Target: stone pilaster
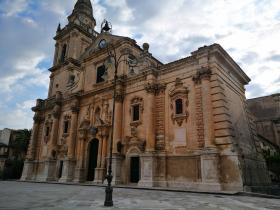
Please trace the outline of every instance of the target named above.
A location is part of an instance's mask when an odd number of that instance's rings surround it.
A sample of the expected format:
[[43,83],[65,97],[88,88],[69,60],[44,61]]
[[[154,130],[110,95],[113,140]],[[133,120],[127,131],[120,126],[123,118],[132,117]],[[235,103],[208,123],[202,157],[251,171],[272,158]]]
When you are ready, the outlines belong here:
[[103,138],[101,138],[100,140],[99,138],[98,152],[97,165],[95,169],[95,172],[94,183],[99,184],[101,184],[103,180],[103,176],[104,170],[105,169],[101,168],[102,154],[102,150],[104,142]]
[[80,140],[79,138],[80,148],[80,152],[77,164],[76,164],[74,180],[73,181],[78,183],[83,182],[86,180],[85,167],[85,162],[84,164],[85,158],[85,140],[86,139],[82,138]]
[[155,141],[156,137],[155,128],[155,96],[157,85],[148,83],[145,88],[147,92],[147,101],[145,109],[146,111],[146,117],[144,122],[146,126],[146,152],[151,152],[155,151]]
[[99,162],[98,166],[95,170],[95,176],[94,183],[99,184],[103,183],[104,179],[105,179],[106,171],[106,164],[107,152],[107,148],[109,132],[109,126],[104,126],[100,129],[102,141],[102,145],[100,148],[101,152],[100,157],[101,157],[99,161],[97,162]]
[[48,152],[47,160],[45,162],[45,169],[43,177],[44,177],[45,181],[52,181],[56,180],[56,170],[57,146],[58,133],[59,125],[59,120],[61,112],[61,104],[62,96],[61,92],[57,92],[56,95],[55,101],[55,105],[52,112],[53,122],[51,131],[50,142],[50,146]]
[[[121,178],[122,168],[122,162],[124,158],[124,157],[118,154],[113,154],[112,159],[112,172],[113,176],[112,185],[117,185],[122,184]],[[108,160],[109,162],[109,157]]]
[[71,125],[70,134],[69,138],[68,151],[67,157],[64,161],[63,167],[62,176],[59,181],[62,182],[69,182],[73,180],[74,176],[75,165],[76,161],[75,156],[75,150],[77,135],[78,113],[79,114],[78,102],[79,101],[75,100],[71,107],[72,111],[72,115],[71,120],[72,118]]
[[205,146],[206,148],[215,147],[214,138],[213,116],[213,110],[211,94],[211,87],[210,83],[211,75],[211,70],[209,69],[203,69],[203,74],[202,72],[200,78],[201,76],[202,92],[202,102],[203,108],[202,106],[203,114],[204,134],[205,142]]
[[155,159],[155,155],[152,153],[145,153],[140,155],[141,167],[141,178],[138,184],[138,186],[147,187],[151,187],[155,186],[155,163],[156,163]]
[[204,187],[202,187],[206,190],[214,191],[218,191],[222,190],[222,186],[220,183],[220,169],[219,152],[213,148],[209,149],[206,148],[201,155],[201,175],[202,183]]
[[34,167],[35,163],[34,164],[35,158],[35,152],[38,141],[39,135],[38,137],[40,123],[44,119],[40,116],[39,112],[43,101],[40,99],[38,99],[36,105],[37,106],[31,109],[34,111],[35,111],[34,119],[33,117],[34,122],[32,130],[32,134],[29,145],[26,159],[24,165],[23,171],[22,173],[21,180],[30,180],[32,179]]
[[113,154],[114,154],[118,153],[117,148],[117,143],[120,142],[121,142],[122,134],[122,126],[123,108],[123,97],[124,97],[121,90],[120,91],[117,85],[117,90],[115,98],[115,114],[114,118],[115,122],[114,121],[113,139]]

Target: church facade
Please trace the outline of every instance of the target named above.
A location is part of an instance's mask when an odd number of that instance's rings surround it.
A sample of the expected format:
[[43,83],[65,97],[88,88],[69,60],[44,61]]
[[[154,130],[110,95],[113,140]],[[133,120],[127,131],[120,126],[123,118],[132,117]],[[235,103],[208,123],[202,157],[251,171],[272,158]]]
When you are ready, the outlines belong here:
[[[107,170],[110,145],[110,139],[113,139],[113,184],[137,184],[138,186],[173,187],[211,191],[230,190],[243,190],[244,186],[265,185],[270,183],[264,159],[257,153],[254,141],[257,137],[254,123],[247,110],[244,86],[251,80],[220,45],[216,44],[199,48],[188,57],[165,64],[153,57],[149,50],[149,44],[144,44],[142,48],[131,38],[113,35],[107,21],[99,34],[94,29],[96,25],[90,0],[78,0],[72,13],[68,18],[69,23],[63,28],[58,27],[57,32],[53,66],[51,71],[48,98],[44,100],[38,98],[36,106],[31,109],[35,112],[32,137],[21,180],[53,181],[64,182],[91,182],[99,184],[104,183]],[[114,129],[112,127],[113,104],[115,104]],[[112,81],[117,67],[116,84]],[[113,100],[114,88],[116,92]]]

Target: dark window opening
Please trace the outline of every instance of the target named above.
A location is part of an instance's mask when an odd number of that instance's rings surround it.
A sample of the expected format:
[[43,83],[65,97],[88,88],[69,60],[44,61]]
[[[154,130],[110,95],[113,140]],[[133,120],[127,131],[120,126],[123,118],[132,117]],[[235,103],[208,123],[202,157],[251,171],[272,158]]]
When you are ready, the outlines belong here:
[[133,110],[132,108],[133,112],[132,110],[133,114],[132,112],[133,116],[133,121],[137,121],[140,120],[140,112],[139,114],[140,110],[140,105],[133,105]]
[[67,46],[68,45],[64,44],[62,49],[60,61],[63,62],[64,62],[66,57]]
[[46,131],[45,136],[49,136],[49,127],[46,127]]
[[182,99],[178,99],[175,101],[176,107],[176,114],[182,114],[183,112],[183,103]]
[[105,73],[106,70],[105,65],[101,65],[103,66],[99,66],[97,69],[97,76],[96,83],[100,83],[105,81],[105,79],[103,77]]
[[65,121],[64,124],[64,133],[68,133],[69,121]]

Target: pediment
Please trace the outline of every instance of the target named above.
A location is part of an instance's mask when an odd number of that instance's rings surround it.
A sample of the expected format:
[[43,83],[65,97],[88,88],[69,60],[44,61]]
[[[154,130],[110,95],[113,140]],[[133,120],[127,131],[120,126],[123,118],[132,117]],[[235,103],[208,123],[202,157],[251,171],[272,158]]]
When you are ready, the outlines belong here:
[[123,39],[126,39],[126,37],[118,36],[107,33],[102,33],[98,35],[90,46],[87,48],[85,52],[81,55],[80,60],[83,60],[89,57],[94,54],[99,52],[102,53],[106,52],[106,48],[101,49],[99,46],[99,45],[102,40],[106,40],[107,43],[113,43],[113,44],[118,42],[119,41]]

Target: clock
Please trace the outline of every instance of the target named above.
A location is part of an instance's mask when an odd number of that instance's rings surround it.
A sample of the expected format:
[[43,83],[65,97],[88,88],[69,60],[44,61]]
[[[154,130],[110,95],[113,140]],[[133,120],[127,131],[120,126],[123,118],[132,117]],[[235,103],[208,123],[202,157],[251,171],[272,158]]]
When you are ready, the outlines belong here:
[[85,17],[83,15],[79,15],[78,18],[80,21],[84,23],[85,21]]
[[105,39],[102,39],[99,43],[98,45],[100,49],[105,49],[103,48],[107,47],[107,43]]

